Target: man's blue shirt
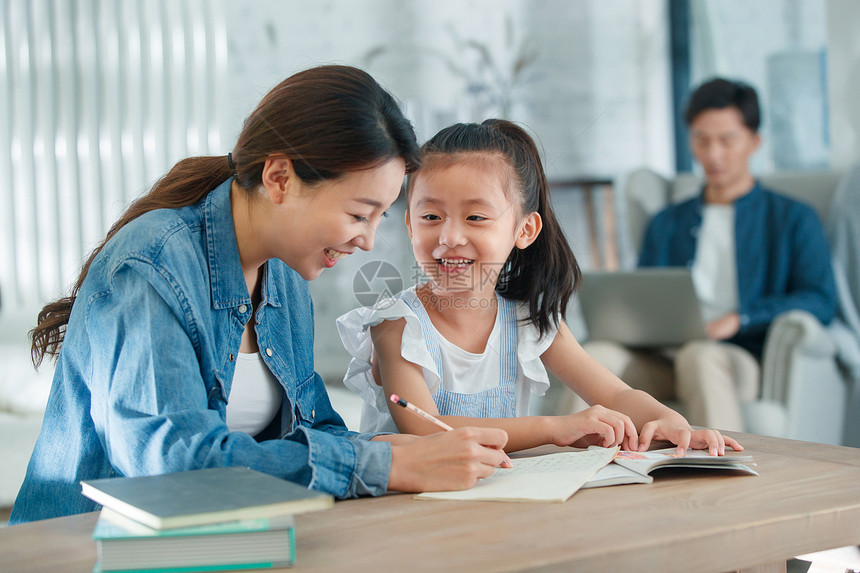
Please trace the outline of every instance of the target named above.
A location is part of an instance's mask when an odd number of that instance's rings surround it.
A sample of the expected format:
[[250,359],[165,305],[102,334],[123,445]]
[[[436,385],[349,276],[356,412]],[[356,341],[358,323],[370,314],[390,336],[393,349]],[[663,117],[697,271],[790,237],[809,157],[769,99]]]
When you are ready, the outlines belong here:
[[[757,356],[761,355],[767,328],[778,315],[792,309],[805,309],[827,325],[834,316],[837,305],[836,291],[828,244],[821,224],[815,212],[809,206],[762,187],[757,181],[754,188],[735,202],[735,237],[739,306],[738,311],[741,318],[741,330],[729,341],[742,346]],[[668,207],[654,217],[647,228],[638,266],[692,266],[696,253],[698,233],[701,226],[704,195],[703,189],[701,195]]]
[[322,381],[313,366],[313,310],[307,282],[278,259],[267,261],[262,277],[261,302],[255,313],[257,339],[262,358],[283,387],[284,397],[273,439],[258,441],[246,433],[229,431],[226,422],[226,407],[243,332],[253,310],[241,267],[232,215],[229,179],[194,206],[148,212],[122,228],[94,260],[74,304],[59,359],[41,431],[10,519],[14,523],[97,510],[97,505],[80,494],[80,479],[157,474],[217,466],[245,466],[342,497],[386,492],[391,460],[390,445],[347,430],[340,416],[333,410]]

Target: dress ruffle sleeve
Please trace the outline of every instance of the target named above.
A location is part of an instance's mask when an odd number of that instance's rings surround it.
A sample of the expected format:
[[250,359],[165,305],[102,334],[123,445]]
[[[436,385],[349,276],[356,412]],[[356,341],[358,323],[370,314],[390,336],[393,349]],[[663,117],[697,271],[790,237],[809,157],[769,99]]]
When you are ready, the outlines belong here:
[[406,320],[401,342],[401,355],[408,361],[421,367],[429,390],[431,394],[437,390],[442,381],[436,365],[426,346],[418,317],[408,303],[399,297],[384,301],[372,308],[364,307],[355,309],[338,318],[336,324],[341,340],[351,357],[344,379],[344,385],[359,396],[365,403],[362,414],[361,432],[397,431],[391,420],[383,388],[376,383],[371,372],[372,364],[373,346],[369,328],[387,320],[398,320],[402,318]]
[[554,327],[541,338],[536,327],[529,322],[524,322],[523,319],[528,317],[528,306],[519,303],[517,307],[518,331],[518,345],[517,352],[520,365],[523,375],[523,383],[529,387],[531,393],[543,396],[550,386],[550,381],[545,367],[540,356],[546,351],[555,339],[558,329]]

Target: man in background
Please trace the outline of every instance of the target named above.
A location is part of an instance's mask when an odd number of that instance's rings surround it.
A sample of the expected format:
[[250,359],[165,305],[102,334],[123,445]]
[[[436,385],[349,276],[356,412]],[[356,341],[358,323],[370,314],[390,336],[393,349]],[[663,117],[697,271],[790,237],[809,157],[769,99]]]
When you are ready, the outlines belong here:
[[596,341],[584,345],[588,352],[633,387],[642,388],[661,400],[680,400],[682,409],[692,424],[727,430],[744,431],[741,403],[758,398],[760,383],[760,361],[767,329],[779,314],[794,309],[806,310],[824,324],[831,322],[838,302],[828,246],[819,218],[809,206],[762,187],[750,173],[749,160],[760,145],[760,110],[755,89],[743,83],[717,78],[700,85],[691,95],[685,115],[693,154],[704,170],[705,183],[697,197],[667,207],[652,219],[645,233],[639,267],[690,267],[709,339],[660,352],[632,351],[613,343]]

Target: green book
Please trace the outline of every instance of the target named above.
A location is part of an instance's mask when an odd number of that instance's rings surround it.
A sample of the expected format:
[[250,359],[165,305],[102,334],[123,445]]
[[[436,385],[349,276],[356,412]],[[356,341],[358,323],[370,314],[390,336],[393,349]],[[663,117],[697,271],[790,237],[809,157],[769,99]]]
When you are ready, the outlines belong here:
[[295,546],[293,517],[289,515],[164,530],[153,529],[109,509],[103,507],[93,533],[97,546],[98,559],[94,573],[136,573],[245,570],[287,567],[294,565]]
[[165,529],[295,514],[324,509],[332,506],[334,501],[331,495],[315,491],[289,481],[243,467],[219,467],[151,476],[110,478],[82,481],[82,494],[107,508],[154,529]]

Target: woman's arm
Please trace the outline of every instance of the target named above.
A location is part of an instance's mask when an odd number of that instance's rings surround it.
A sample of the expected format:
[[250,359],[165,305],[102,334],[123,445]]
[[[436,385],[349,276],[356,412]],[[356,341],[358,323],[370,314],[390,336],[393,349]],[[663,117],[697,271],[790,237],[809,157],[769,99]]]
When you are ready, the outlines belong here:
[[[571,445],[588,436],[602,436],[601,440],[588,442],[608,446],[620,444],[624,436],[636,436],[635,428],[629,419],[605,408],[596,408],[587,412],[571,416],[533,416],[514,418],[489,418],[454,416],[439,416],[443,421],[456,428],[464,426],[503,429],[508,435],[506,451],[516,451],[550,443],[561,445]],[[438,409],[426,384],[421,367],[404,359],[400,347],[405,321],[386,321],[370,328],[374,347],[374,375],[387,396],[395,393],[427,412],[438,416]],[[389,403],[389,410],[396,425],[400,432],[419,435],[435,434],[439,431],[435,425],[411,414],[402,408]]]

